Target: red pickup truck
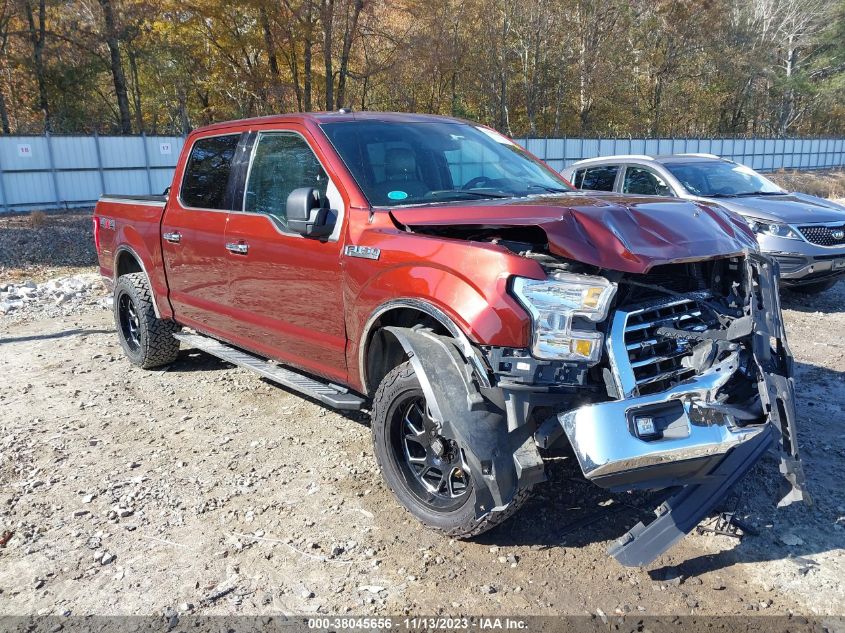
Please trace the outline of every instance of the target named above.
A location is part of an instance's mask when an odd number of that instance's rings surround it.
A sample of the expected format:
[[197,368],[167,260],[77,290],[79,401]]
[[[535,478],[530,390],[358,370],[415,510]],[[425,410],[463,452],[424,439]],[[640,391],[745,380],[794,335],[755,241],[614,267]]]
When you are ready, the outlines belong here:
[[645,565],[693,528],[770,447],[778,447],[786,486],[782,503],[803,498],[803,481],[796,440],[791,359],[782,325],[774,264],[760,254],[747,223],[719,207],[684,200],[580,192],[509,139],[484,126],[436,116],[344,112],[289,115],[223,123],[196,130],[189,136],[166,196],[103,196],[93,217],[101,273],[114,289],[114,316],[121,344],[130,362],[146,369],[175,361],[181,344],[203,349],[334,408],[370,410],[375,453],[386,483],[401,503],[423,523],[456,537],[472,537],[499,523],[523,504],[532,488],[545,479],[544,454],[560,445],[575,455],[587,479],[610,490],[667,489],[670,494],[649,525],[638,524],[609,549],[625,565]]

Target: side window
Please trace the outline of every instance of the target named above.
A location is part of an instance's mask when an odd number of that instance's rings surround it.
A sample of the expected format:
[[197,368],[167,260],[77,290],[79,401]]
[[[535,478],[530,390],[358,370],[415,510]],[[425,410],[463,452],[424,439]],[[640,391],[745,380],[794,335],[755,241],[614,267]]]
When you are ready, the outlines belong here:
[[189,207],[225,210],[225,199],[232,160],[241,134],[239,134],[198,139],[193,146],[184,173],[180,194],[182,202]]
[[646,195],[658,195],[665,196],[672,195],[671,191],[667,184],[656,174],[648,169],[630,166],[626,168],[622,192],[626,193]]
[[581,169],[574,172],[572,184],[577,188],[582,188],[583,177],[584,177],[585,170]]
[[245,194],[244,211],[269,215],[286,227],[286,211],[287,199],[291,192],[298,188],[308,187],[317,189],[322,196],[326,195],[328,184],[328,178],[317,158],[304,138],[297,134],[289,132],[268,132],[259,135],[248,177]]
[[587,190],[605,191],[610,192],[614,190],[614,184],[619,167],[617,166],[599,166],[597,167],[589,168],[584,171],[580,188]]

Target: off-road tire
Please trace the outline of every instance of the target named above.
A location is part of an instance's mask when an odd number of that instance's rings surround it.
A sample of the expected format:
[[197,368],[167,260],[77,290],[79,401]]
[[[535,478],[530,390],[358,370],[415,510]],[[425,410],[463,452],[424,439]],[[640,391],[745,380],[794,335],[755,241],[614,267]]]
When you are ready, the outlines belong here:
[[403,506],[426,526],[454,538],[467,539],[480,535],[510,518],[530,498],[531,488],[522,489],[517,492],[511,502],[504,510],[489,513],[481,518],[476,518],[475,507],[475,487],[471,489],[461,507],[449,512],[437,512],[421,503],[411,491],[398,464],[390,444],[390,415],[393,403],[413,392],[421,392],[421,386],[411,364],[408,360],[388,373],[379,386],[374,397],[371,419],[371,428],[374,445],[374,453],[386,484]]
[[[145,273],[131,273],[119,277],[115,285],[113,312],[119,339],[124,352],[131,363],[143,369],[147,369],[169,364],[176,360],[179,350],[179,341],[172,335],[181,329],[174,321],[156,318],[151,289]],[[137,317],[137,341],[133,344],[125,335],[121,323],[121,304],[123,300],[131,302]]]
[[796,293],[811,295],[819,294],[828,290],[835,286],[839,279],[837,278],[807,284],[792,286],[788,289]]

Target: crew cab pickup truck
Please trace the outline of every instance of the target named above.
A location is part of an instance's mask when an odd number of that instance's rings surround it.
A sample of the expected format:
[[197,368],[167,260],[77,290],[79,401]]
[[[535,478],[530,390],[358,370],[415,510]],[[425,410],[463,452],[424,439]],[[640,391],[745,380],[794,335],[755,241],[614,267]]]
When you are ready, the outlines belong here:
[[333,408],[370,410],[375,454],[386,483],[404,507],[424,524],[461,539],[480,534],[511,515],[545,477],[544,454],[557,446],[572,452],[588,481],[613,490],[668,489],[654,521],[631,528],[609,551],[624,565],[645,565],[690,531],[769,448],[779,453],[785,486],[782,504],[802,499],[804,482],[797,448],[791,359],[781,319],[775,265],[760,253],[748,223],[724,209],[686,200],[577,192],[554,171],[490,128],[439,116],[344,112],[289,115],[223,123],[196,130],[188,138],[167,196],[104,196],[95,207],[95,237],[101,273],[114,289],[114,316],[121,345],[131,363],[146,369],[175,361],[182,343],[214,354]]

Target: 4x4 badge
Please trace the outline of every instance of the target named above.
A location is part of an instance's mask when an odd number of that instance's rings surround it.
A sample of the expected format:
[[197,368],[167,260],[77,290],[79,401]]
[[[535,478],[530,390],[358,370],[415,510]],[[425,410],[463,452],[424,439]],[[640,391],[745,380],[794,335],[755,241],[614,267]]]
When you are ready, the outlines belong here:
[[380,249],[375,247],[351,245],[347,245],[345,248],[345,255],[352,257],[356,257],[374,260],[378,260],[380,257]]

